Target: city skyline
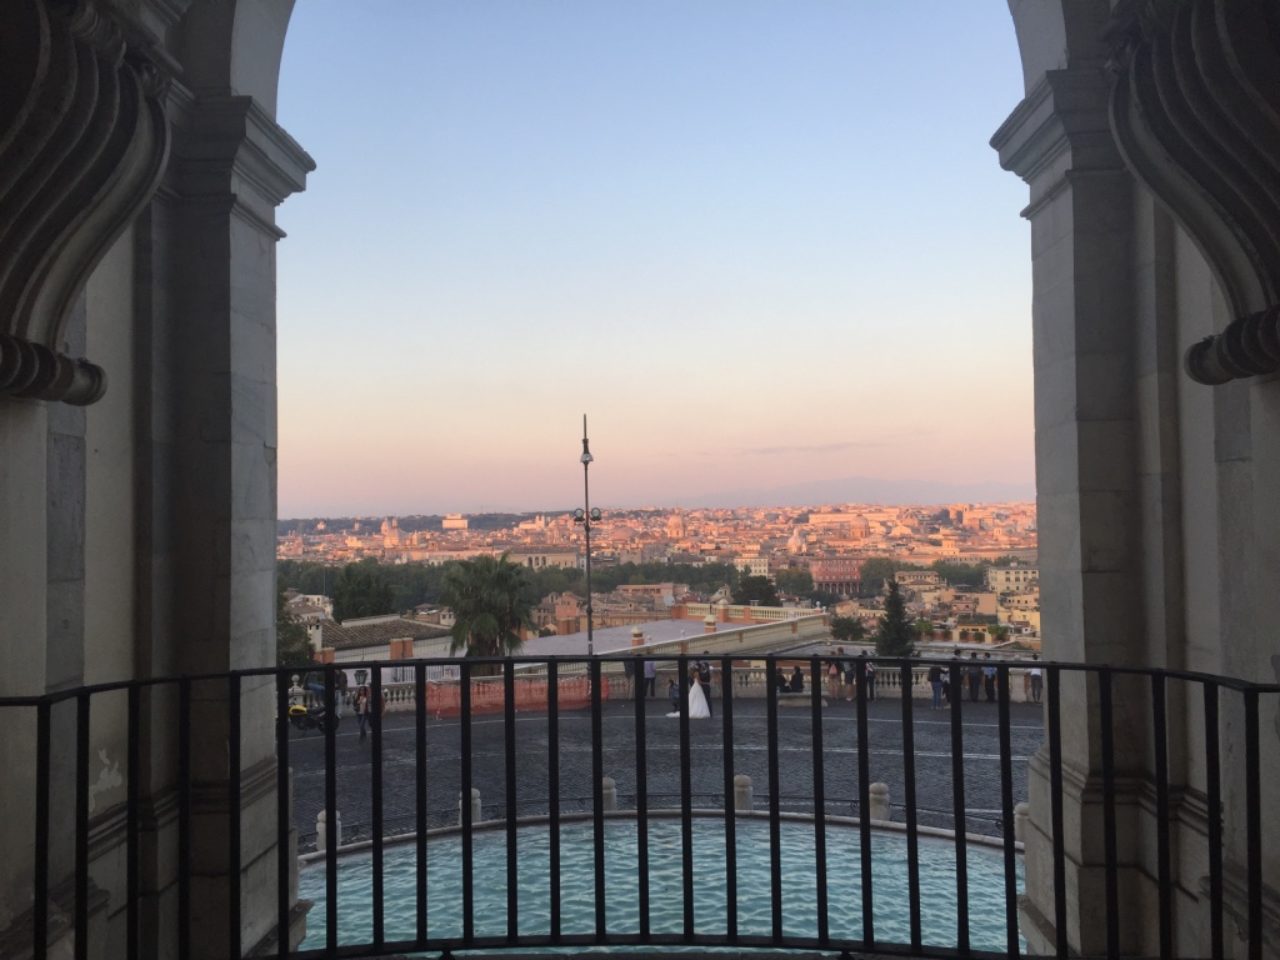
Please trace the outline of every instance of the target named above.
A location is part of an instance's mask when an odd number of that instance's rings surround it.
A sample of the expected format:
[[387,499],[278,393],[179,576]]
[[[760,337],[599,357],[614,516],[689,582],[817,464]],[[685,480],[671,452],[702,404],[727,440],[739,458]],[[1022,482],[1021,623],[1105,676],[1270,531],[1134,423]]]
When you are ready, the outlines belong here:
[[367,7],[358,18],[336,0],[313,0],[294,9],[279,94],[280,121],[318,160],[307,191],[280,211],[279,284],[279,506],[281,515],[503,510],[570,501],[581,482],[576,433],[584,409],[592,418],[592,484],[602,503],[687,503],[774,498],[929,500],[999,499],[1033,490],[1029,243],[1024,185],[1001,170],[987,140],[1024,92],[1011,22],[1002,5],[728,3],[617,5],[435,2]]

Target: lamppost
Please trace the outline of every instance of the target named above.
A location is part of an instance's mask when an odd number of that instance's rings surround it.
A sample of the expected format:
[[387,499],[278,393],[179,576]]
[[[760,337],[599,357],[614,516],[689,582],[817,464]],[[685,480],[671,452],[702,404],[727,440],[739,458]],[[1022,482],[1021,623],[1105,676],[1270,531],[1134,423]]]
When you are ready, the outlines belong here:
[[593,458],[590,452],[587,431],[587,418],[584,413],[583,424],[582,453],[580,459],[584,472],[584,507],[574,511],[574,522],[583,524],[585,536],[586,605],[588,642],[588,656],[594,656],[593,629],[593,615],[591,581],[591,526],[593,522],[600,522],[601,514],[599,509],[591,509],[589,503],[589,487],[588,470]]

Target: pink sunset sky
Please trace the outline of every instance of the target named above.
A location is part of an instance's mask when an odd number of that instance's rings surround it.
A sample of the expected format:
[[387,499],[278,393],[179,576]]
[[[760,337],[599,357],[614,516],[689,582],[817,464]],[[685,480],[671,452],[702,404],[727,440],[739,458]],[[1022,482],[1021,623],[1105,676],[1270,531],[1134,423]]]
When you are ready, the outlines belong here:
[[281,516],[555,509],[581,502],[580,415],[591,415],[593,501],[601,505],[1028,499],[1034,492],[1029,243],[1025,184],[1000,169],[988,139],[1023,93],[1016,44],[1005,4],[711,0],[642,3],[386,0],[353,17],[341,0],[311,0],[294,8],[280,91],[279,119],[318,161],[307,190],[281,208],[279,259],[279,510]]

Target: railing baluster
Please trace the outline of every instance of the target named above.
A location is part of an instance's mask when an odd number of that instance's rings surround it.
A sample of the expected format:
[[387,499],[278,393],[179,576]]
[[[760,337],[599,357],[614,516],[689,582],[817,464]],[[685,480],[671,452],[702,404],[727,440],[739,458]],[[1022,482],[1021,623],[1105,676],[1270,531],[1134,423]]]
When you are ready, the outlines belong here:
[[137,960],[139,953],[139,910],[140,886],[139,867],[140,845],[140,812],[139,808],[141,779],[140,758],[140,687],[132,683],[127,690],[127,786],[126,809],[127,818],[126,887],[126,955],[133,960]]
[[828,912],[826,853],[826,823],[822,712],[823,708],[821,662],[817,656],[810,659],[811,740],[814,817],[815,882],[818,940],[824,947],[830,942]]
[[951,698],[950,723],[953,801],[953,825],[956,871],[955,886],[956,890],[957,948],[962,955],[970,952],[967,858],[967,817],[965,794],[962,703],[964,699],[964,690],[960,663],[951,664]]
[[916,804],[916,776],[915,771],[913,702],[910,693],[911,666],[909,662],[902,665],[900,674],[903,687],[901,702],[903,739],[904,781],[904,793],[908,862],[908,883],[911,945],[914,952],[919,953],[922,949],[922,928],[918,828]]
[[767,697],[767,745],[769,800],[770,872],[771,924],[773,941],[778,942],[783,938],[783,912],[781,882],[781,847],[779,805],[780,782],[777,734],[777,661],[771,654],[766,663]]
[[460,752],[461,779],[462,835],[463,940],[469,947],[474,941],[474,898],[472,818],[471,684],[470,664],[464,660],[459,664],[460,684]]
[[[426,731],[427,709],[426,699],[427,695],[425,663],[414,663],[415,778],[415,858],[416,880],[415,889],[416,911],[416,938],[419,943],[425,943],[429,935],[428,877],[427,762],[427,735]],[[468,809],[470,805],[469,789],[464,794],[462,802]]]
[[1221,795],[1219,712],[1219,692],[1217,684],[1205,681],[1203,685],[1204,719],[1205,727],[1209,881],[1210,885],[1210,928],[1212,960],[1224,960],[1224,946]]
[[376,949],[381,949],[385,941],[385,890],[384,857],[383,764],[383,706],[382,667],[375,664],[369,669],[371,681],[368,722],[371,741],[371,786],[372,920],[373,942]]
[[228,935],[230,954],[234,959],[242,956],[241,931],[241,731],[240,703],[241,697],[240,675],[232,673],[228,678],[228,738],[229,772],[227,793],[229,833],[227,840],[229,885],[228,900]]
[[338,720],[338,709],[336,691],[336,669],[332,664],[324,668],[324,701],[325,801],[326,927],[326,949],[328,958],[336,957],[338,944],[338,891],[336,781],[336,731]]
[[593,852],[594,882],[595,936],[597,942],[603,942],[607,933],[607,917],[603,801],[603,783],[601,686],[602,682],[600,661],[593,657],[589,664],[591,692],[592,764],[593,782],[592,787],[594,848]]
[[550,907],[549,932],[553,942],[559,942],[561,934],[560,805],[558,726],[558,663],[553,660],[547,663],[548,693],[548,743],[549,859]]
[[1243,694],[1245,719],[1246,828],[1248,909],[1247,914],[1248,940],[1248,960],[1261,960],[1263,951],[1262,908],[1262,846],[1260,768],[1259,745],[1259,708],[1257,689],[1246,689]]
[[692,827],[690,733],[688,704],[690,689],[687,656],[681,655],[678,661],[678,669],[680,674],[679,741],[681,792],[683,928],[686,941],[694,935],[694,918],[693,850]]
[[191,681],[184,676],[179,683],[177,762],[178,780],[177,784],[178,820],[178,960],[186,960],[190,957],[191,867]]
[[33,960],[46,960],[48,936],[48,892],[50,819],[49,815],[51,751],[51,707],[49,701],[42,699],[37,708],[36,755],[36,790],[33,913]]
[[1051,822],[1053,857],[1055,951],[1058,960],[1066,960],[1068,953],[1065,866],[1061,729],[1060,678],[1059,666],[1046,663],[1048,703],[1048,730],[1050,761]]
[[733,659],[725,656],[721,661],[722,713],[722,763],[725,795],[724,806],[726,919],[726,932],[730,943],[737,943],[738,937],[736,836],[734,737],[733,705]]
[[75,867],[74,952],[76,960],[88,960],[88,833],[90,726],[90,694],[82,692],[77,697],[77,711],[75,819]]
[[504,738],[506,839],[507,933],[508,939],[514,941],[519,937],[517,798],[515,739],[515,688],[514,661],[507,659],[504,665],[503,685],[504,701]]
[[1103,798],[1106,917],[1106,948],[1108,960],[1115,960],[1119,955],[1118,865],[1115,800],[1113,690],[1113,677],[1109,668],[1102,668],[1099,673],[1101,744],[1101,754],[1103,781]]
[[642,659],[635,665],[638,694],[634,703],[634,733],[635,755],[637,853],[639,925],[639,935],[647,940],[650,935],[649,909],[650,897],[649,885],[646,734],[647,684],[645,677],[646,661]]
[[1009,957],[1017,957],[1020,952],[1017,909],[1017,885],[1014,825],[1010,715],[1010,696],[1009,669],[1007,665],[997,667],[997,687],[1001,797],[1005,892],[1006,952]]
[[1161,674],[1152,674],[1153,740],[1156,790],[1159,955],[1162,960],[1171,960],[1173,948],[1170,832],[1169,821],[1170,817],[1167,742],[1167,714],[1165,677]]
[[859,832],[862,928],[862,939],[866,949],[873,950],[875,941],[873,891],[872,838],[870,819],[870,779],[867,710],[868,698],[868,680],[865,657],[858,657],[856,661],[855,678],[858,783],[859,799]]
[[277,958],[287,957],[290,951],[289,934],[290,905],[289,892],[290,858],[289,839],[291,820],[291,806],[289,802],[289,699],[290,677],[286,669],[276,673],[276,723],[275,728],[277,763],[276,794],[277,859],[276,886]]

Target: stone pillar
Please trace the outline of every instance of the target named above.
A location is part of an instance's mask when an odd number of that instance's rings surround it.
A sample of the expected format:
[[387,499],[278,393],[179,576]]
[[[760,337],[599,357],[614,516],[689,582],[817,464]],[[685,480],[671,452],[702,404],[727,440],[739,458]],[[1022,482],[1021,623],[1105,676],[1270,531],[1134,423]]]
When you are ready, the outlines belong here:
[[[479,822],[483,819],[483,810],[480,789],[472,787],[471,792],[471,819],[473,824]],[[459,793],[458,807],[459,811],[459,825],[463,824],[463,798],[461,793]]]
[[[1139,439],[1132,281],[1134,187],[1110,134],[1107,109],[1108,79],[1098,63],[1090,60],[1075,68],[1048,71],[992,139],[1002,165],[1023,177],[1031,187],[1031,203],[1023,213],[1031,223],[1034,294],[1032,309],[1040,575],[1046,659],[1143,664],[1141,518],[1137,454]],[[1062,676],[1062,728],[1068,941],[1072,949],[1088,954],[1104,952],[1104,898],[1097,687],[1077,673]],[[1033,952],[1052,952],[1054,912],[1048,752],[1046,745],[1033,759],[1030,772],[1030,820],[1026,830],[1027,894],[1022,923]],[[1116,685],[1116,728],[1135,732],[1116,741],[1119,769],[1142,765],[1146,719],[1141,684]],[[1136,838],[1137,794],[1130,791],[1120,803],[1121,837]],[[1126,924],[1120,949],[1133,952],[1142,946],[1142,924]]]
[[[316,850],[321,853],[327,849],[327,811],[321,809],[316,818]],[[334,811],[336,846],[341,847],[343,838],[341,811]]]
[[869,807],[868,814],[870,819],[874,821],[889,821],[891,817],[890,791],[888,785],[882,782],[874,782],[869,785]]
[[753,808],[753,788],[751,776],[743,774],[737,774],[734,778],[734,792],[733,801],[735,812],[751,812]]
[[616,811],[618,807],[618,797],[616,781],[612,778],[607,776],[602,778],[602,794],[603,810],[606,812]]
[[717,632],[717,621],[715,616],[709,613],[704,619],[704,634],[713,634]]
[[1014,806],[1014,829],[1015,841],[1020,842],[1025,842],[1028,821],[1030,813],[1030,806],[1025,802],[1020,802]]
[[[138,265],[147,330],[140,338],[152,371],[139,392],[141,419],[146,435],[143,525],[154,541],[142,588],[150,637],[145,661],[155,673],[210,673],[274,663],[276,450],[275,244],[283,235],[274,225],[274,209],[289,193],[302,189],[311,160],[253,98],[212,93],[196,97],[176,91],[170,102],[176,141],[166,182],[146,218],[145,261]],[[192,899],[204,907],[193,912],[191,936],[195,957],[227,957],[228,830],[228,695],[225,681],[193,686],[191,764],[198,797],[193,816]],[[250,950],[274,931],[275,844],[274,680],[242,681],[240,719],[242,947]]]

